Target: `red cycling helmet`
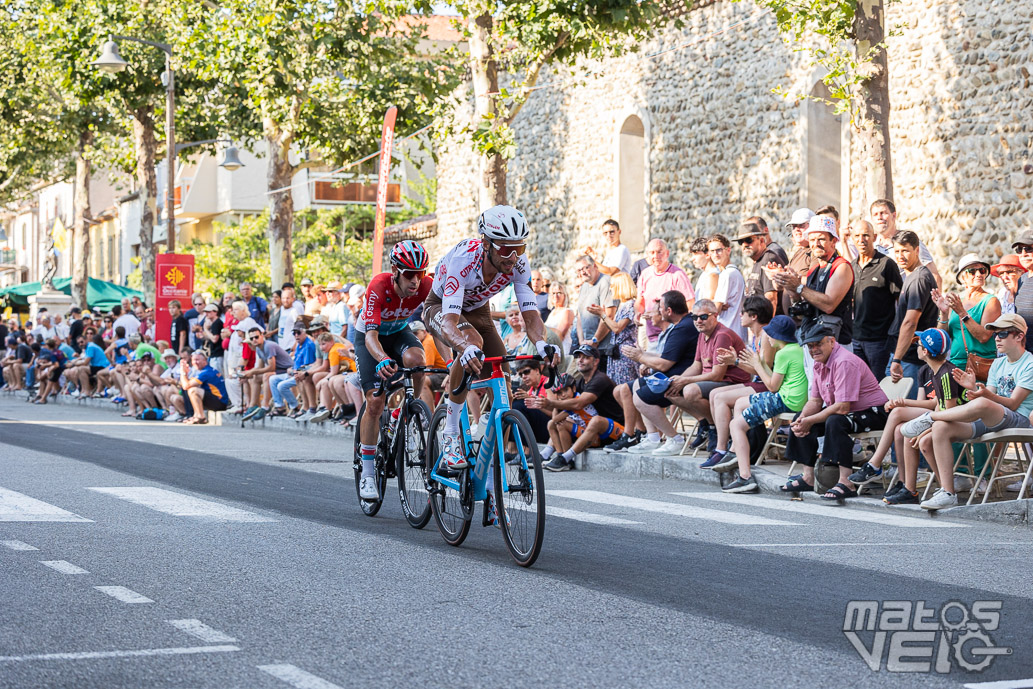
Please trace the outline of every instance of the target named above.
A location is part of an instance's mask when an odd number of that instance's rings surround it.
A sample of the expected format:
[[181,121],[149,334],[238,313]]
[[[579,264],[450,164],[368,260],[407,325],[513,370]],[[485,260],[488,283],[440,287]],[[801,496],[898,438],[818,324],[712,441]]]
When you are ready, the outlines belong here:
[[404,240],[394,245],[391,252],[390,259],[392,265],[397,266],[400,270],[409,271],[426,271],[429,265],[429,256],[425,248],[419,243],[412,240]]

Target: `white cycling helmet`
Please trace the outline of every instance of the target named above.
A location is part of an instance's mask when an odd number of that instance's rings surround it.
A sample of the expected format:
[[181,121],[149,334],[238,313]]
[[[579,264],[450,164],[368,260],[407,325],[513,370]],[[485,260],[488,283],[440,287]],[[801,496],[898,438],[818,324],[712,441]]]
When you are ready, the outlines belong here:
[[490,239],[504,241],[517,241],[526,239],[530,232],[523,214],[515,208],[505,205],[498,205],[483,212],[478,218],[478,231]]

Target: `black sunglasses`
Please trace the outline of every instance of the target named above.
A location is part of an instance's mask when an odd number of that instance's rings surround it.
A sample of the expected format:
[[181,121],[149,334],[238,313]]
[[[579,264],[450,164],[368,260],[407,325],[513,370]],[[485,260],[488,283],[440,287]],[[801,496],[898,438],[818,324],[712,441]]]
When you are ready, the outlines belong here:
[[1021,245],[1016,248],[1017,253],[1022,254],[1026,254],[1033,253],[1033,246],[1027,245]]
[[688,314],[688,318],[695,322],[696,321],[705,321],[710,318],[714,314],[707,313],[702,314]]
[[1002,330],[994,333],[995,339],[1006,339],[1009,335],[1019,333],[1015,330]]

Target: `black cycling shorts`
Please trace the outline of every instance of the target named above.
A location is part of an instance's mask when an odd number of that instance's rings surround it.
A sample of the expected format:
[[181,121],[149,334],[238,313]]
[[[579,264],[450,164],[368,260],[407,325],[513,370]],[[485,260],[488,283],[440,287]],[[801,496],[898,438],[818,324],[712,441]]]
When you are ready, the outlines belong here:
[[[359,373],[363,391],[369,391],[375,387],[380,378],[376,371],[376,367],[379,361],[372,356],[365,345],[365,332],[357,332],[354,344]],[[389,335],[378,333],[379,342],[383,350],[400,366],[402,365],[402,357],[405,351],[412,347],[418,347],[422,350],[422,344],[410,328],[407,326],[400,331]]]

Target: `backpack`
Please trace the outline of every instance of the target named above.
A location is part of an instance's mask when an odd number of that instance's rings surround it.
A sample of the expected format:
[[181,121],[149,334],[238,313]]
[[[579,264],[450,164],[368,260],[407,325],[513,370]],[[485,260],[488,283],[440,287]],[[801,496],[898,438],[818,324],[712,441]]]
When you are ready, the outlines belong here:
[[164,420],[167,414],[166,410],[159,408],[146,408],[137,415],[137,418],[141,420],[155,420],[159,421]]

